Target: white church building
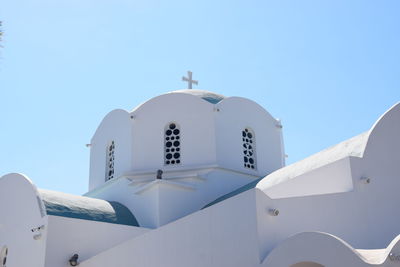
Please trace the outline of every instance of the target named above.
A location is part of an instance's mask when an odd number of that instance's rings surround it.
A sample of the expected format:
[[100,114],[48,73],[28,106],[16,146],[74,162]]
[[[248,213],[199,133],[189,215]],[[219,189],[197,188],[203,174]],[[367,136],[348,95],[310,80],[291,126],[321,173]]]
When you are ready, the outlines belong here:
[[241,97],[228,97],[202,90],[187,89],[167,93],[153,98],[130,111],[116,109],[107,114],[98,127],[90,142],[90,163],[89,190],[84,196],[80,196],[40,189],[25,175],[16,173],[4,175],[0,180],[0,267],[65,267],[78,265],[82,267],[224,267],[287,267],[400,266],[400,208],[400,155],[400,104],[393,106],[368,131],[286,167],[281,123],[255,102]]

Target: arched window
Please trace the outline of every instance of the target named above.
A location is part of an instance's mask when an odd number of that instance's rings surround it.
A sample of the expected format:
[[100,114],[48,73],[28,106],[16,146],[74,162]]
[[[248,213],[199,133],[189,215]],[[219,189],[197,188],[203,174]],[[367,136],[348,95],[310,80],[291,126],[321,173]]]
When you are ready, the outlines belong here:
[[115,153],[115,143],[116,142],[112,141],[108,144],[106,152],[106,167],[105,180],[107,181],[114,178],[114,171]]
[[173,165],[180,164],[181,162],[181,148],[180,143],[181,145],[180,132],[180,126],[175,123],[172,122],[167,124],[164,130],[164,164],[167,165]]
[[242,132],[243,150],[244,155],[243,157],[244,163],[244,167],[250,169],[256,169],[256,150],[255,135],[253,131],[249,128],[245,128]]

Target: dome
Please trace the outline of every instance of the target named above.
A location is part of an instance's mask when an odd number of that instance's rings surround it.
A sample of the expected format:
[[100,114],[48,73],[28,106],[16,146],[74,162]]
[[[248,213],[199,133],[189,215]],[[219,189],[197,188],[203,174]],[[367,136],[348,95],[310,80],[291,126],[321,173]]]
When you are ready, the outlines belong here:
[[102,200],[83,196],[77,196],[64,193],[41,189],[39,192],[45,206],[48,215],[95,221],[139,227],[139,225],[135,217],[128,208],[118,202]]
[[186,89],[182,90],[178,90],[170,92],[171,93],[180,93],[191,94],[191,95],[199,97],[208,102],[212,104],[216,104],[225,99],[225,96],[208,91],[203,90],[191,89]]

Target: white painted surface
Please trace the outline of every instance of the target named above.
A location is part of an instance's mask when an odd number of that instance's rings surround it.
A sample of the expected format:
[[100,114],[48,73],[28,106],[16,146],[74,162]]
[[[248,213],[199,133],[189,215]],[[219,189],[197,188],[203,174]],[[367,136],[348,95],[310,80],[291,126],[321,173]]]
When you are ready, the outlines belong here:
[[[226,98],[214,106],[195,95],[183,92],[174,92],[151,99],[131,112],[116,110],[106,116],[92,139],[89,196],[122,203],[130,209],[142,227],[155,228],[149,229],[49,216],[40,207],[35,186],[24,175],[10,174],[0,179],[0,209],[3,215],[0,219],[0,247],[7,245],[9,249],[8,267],[42,266],[51,267],[66,267],[68,258],[75,253],[79,253],[82,267],[129,266],[163,267],[194,266],[273,266],[309,267],[318,265],[331,266],[400,266],[400,217],[398,213],[400,178],[400,104],[394,106],[380,118],[370,131],[280,170],[284,163],[282,133],[278,122],[254,102],[236,97]],[[164,167],[164,127],[170,122],[177,122],[181,128],[182,165]],[[245,127],[251,127],[256,136],[257,170],[253,171],[241,167],[243,163],[241,132]],[[115,171],[118,178],[105,182],[105,148],[112,139],[116,142]],[[203,210],[201,208],[218,198],[243,186],[265,174],[269,174],[256,187]],[[41,230],[42,238],[38,240],[33,239],[35,233],[29,230],[42,225],[46,226]],[[164,169],[163,179],[155,180],[157,169]]]
[[303,176],[304,174],[309,175],[315,170],[322,169],[327,166],[349,157],[362,157],[371,131],[366,132],[361,134],[315,154],[307,158],[294,163],[284,168],[282,168],[270,174],[267,179],[262,180],[257,186],[259,189],[264,190],[291,179]]
[[[325,163],[319,167],[304,168],[300,175],[291,176],[291,167],[278,172],[287,174],[290,179],[279,177],[283,183],[268,187],[264,187],[269,177],[259,183],[260,188],[251,190],[214,206],[152,231],[141,240],[140,254],[146,255],[152,244],[175,242],[173,246],[163,245],[157,251],[161,250],[154,259],[149,260],[139,256],[134,256],[142,266],[160,266],[161,262],[166,266],[206,265],[211,266],[284,266],[300,263],[313,262],[329,266],[367,266],[378,263],[378,254],[400,233],[399,217],[395,212],[399,198],[397,190],[400,186],[398,177],[400,164],[398,155],[400,130],[392,125],[400,121],[400,112],[397,106],[377,123],[370,134],[359,137],[355,146],[349,147],[346,153],[322,153]],[[128,247],[136,248],[138,239],[124,243],[85,262],[89,266],[94,266],[115,255],[112,261],[117,262],[116,266],[125,266],[131,256],[126,253]],[[183,244],[193,244],[194,235],[204,224],[203,220],[212,217],[212,227],[220,225],[220,243],[204,238],[192,248],[189,246],[179,247]],[[233,222],[253,226],[241,230],[249,236],[257,236],[258,241],[255,247],[253,243],[243,240],[239,228],[231,231],[226,227]],[[234,216],[231,212],[236,210],[238,214],[243,215],[243,210],[237,209],[243,205],[252,206],[250,199],[256,199],[256,209],[253,214],[258,218],[254,229],[254,218],[251,213],[246,216]],[[327,238],[313,235],[298,235],[294,241],[290,237],[297,234],[310,231],[324,231],[340,237],[351,245],[351,249],[336,237]],[[198,259],[204,246],[210,246],[213,252],[205,252],[205,259]],[[395,266],[396,262],[380,255],[387,260],[378,264],[382,266]],[[164,236],[169,230],[179,225],[179,229],[172,235],[180,237]],[[271,261],[273,255],[278,255],[279,250],[286,260]],[[250,247],[259,251],[258,256],[241,250]],[[183,256],[173,258],[167,257],[177,249]],[[279,216],[273,216],[268,212],[272,209],[279,210]],[[367,184],[359,179],[363,177],[370,177],[371,183]],[[287,242],[287,249],[277,246],[283,242]],[[223,217],[215,216],[215,210],[221,213]],[[213,231],[208,228],[202,235]],[[259,263],[251,262],[255,256]],[[241,255],[241,260],[237,259],[235,255]],[[241,244],[240,249],[236,246],[237,242]],[[268,196],[269,191],[275,198]],[[246,195],[248,204],[243,200]],[[298,245],[304,249],[295,249]],[[223,251],[229,251],[230,257]],[[294,168],[295,173],[300,169]],[[238,235],[241,241],[237,241]],[[333,155],[330,159],[328,154]]]
[[[281,127],[279,122],[260,106],[254,102],[243,98],[216,96],[224,99],[214,105],[200,97],[213,97],[212,93],[200,90],[183,90],[169,93],[153,98],[139,106],[131,112],[116,110],[109,113],[100,125],[92,139],[89,196],[120,202],[129,208],[135,215],[141,225],[153,228],[158,227],[194,212],[210,202],[252,181],[282,167],[284,163],[284,154]],[[204,166],[214,166],[223,168],[234,172],[219,172],[218,177],[212,173],[207,174],[206,178],[194,179],[190,176],[179,179],[171,176],[169,181],[152,181],[150,188],[143,183],[134,184],[121,181],[105,181],[106,148],[111,141],[115,141],[115,177],[152,171],[154,179],[159,168],[165,172],[183,171]],[[180,127],[181,165],[164,165],[164,136],[165,126],[172,122]],[[255,136],[255,149],[257,168],[253,170],[244,167],[242,131],[247,127],[251,128]],[[190,175],[197,177],[202,176],[196,172]],[[146,190],[137,190],[146,186]]]
[[[352,190],[345,190],[341,193],[308,196],[306,191],[301,197],[302,187],[297,197],[291,197],[291,186],[285,199],[282,191],[279,199],[271,199],[266,193],[274,189],[266,187],[268,176],[257,186],[257,206],[258,228],[260,247],[260,257],[263,258],[276,246],[277,242],[295,234],[307,231],[322,231],[338,236],[357,249],[380,249],[386,247],[388,243],[400,233],[399,222],[400,218],[395,211],[400,201],[398,191],[400,187],[400,159],[398,155],[400,148],[400,129],[399,125],[400,119],[400,104],[388,111],[375,125],[369,136],[363,157],[348,157],[350,167],[349,171],[352,178],[352,182],[354,186]],[[265,210],[272,206],[278,208],[282,213],[272,222]],[[326,171],[319,174],[319,178],[323,180],[335,172],[326,167]],[[371,184],[366,184],[360,179],[368,176],[371,180]],[[304,179],[308,174],[298,176],[299,180]],[[312,180],[308,186],[313,187]],[[277,239],[270,239],[271,235]],[[330,179],[336,179],[333,175]],[[296,177],[289,181],[295,181]],[[291,166],[285,167],[290,170]]]
[[359,250],[355,249],[340,238],[326,233],[318,232],[303,232],[287,239],[269,254],[267,258],[263,263],[262,266],[284,267],[291,266],[298,264],[305,267],[310,267],[314,265],[300,264],[306,262],[317,264],[328,267],[346,266],[359,267],[382,266],[400,266],[400,236],[395,237],[388,246],[382,249]]
[[[115,140],[115,164],[116,178],[125,173],[159,169],[166,170],[177,170],[189,166],[214,165],[259,176],[263,176],[283,166],[284,162],[284,153],[281,128],[277,127],[280,123],[259,105],[252,101],[237,97],[228,97],[215,105],[208,102],[201,98],[202,94],[209,94],[205,91],[199,90],[188,91],[183,89],[155,97],[139,106],[129,113],[122,110],[116,110],[109,113],[103,120],[92,139],[91,144],[90,191],[105,183],[106,146],[111,140]],[[164,128],[171,122],[179,124],[181,132],[181,165],[164,165]],[[257,170],[251,170],[244,168],[243,163],[242,131],[247,126],[254,130],[256,138]]]
[[210,207],[157,229],[151,231],[134,239],[130,240],[81,263],[80,267],[109,266],[119,267],[141,266],[161,266],[165,267],[186,266],[196,267],[213,266],[259,266],[257,244],[256,227],[255,223],[254,194],[250,191],[229,200]]
[[124,205],[130,209],[138,221],[140,226],[155,228],[166,224],[197,211],[217,198],[253,181],[258,178],[247,174],[213,167],[203,169],[167,171],[163,174],[163,180],[155,180],[156,173],[132,173],[126,177],[122,177],[99,188],[86,194],[87,196],[104,199],[110,201],[116,201]]
[[[281,123],[275,119],[263,108],[253,101],[244,98],[236,97],[228,97],[215,106],[220,111],[216,113],[217,158],[219,166],[239,171],[243,171],[260,176],[264,176],[284,166],[284,151],[281,133],[283,129],[277,126]],[[249,170],[243,167],[243,152],[242,131],[247,127],[251,128],[255,134],[257,170]]]
[[[20,174],[9,174],[0,178],[0,208],[2,216],[0,216],[0,247],[7,246],[8,248],[7,267],[21,267],[25,266],[40,267],[44,266],[47,230],[47,217],[43,211],[43,205],[37,197],[38,193],[35,187],[28,178]],[[35,235],[41,236],[37,240],[33,239]],[[39,230],[39,226],[44,226]]]
[[106,158],[107,148],[111,141],[115,141],[115,146],[114,177],[117,177],[132,169],[133,159],[133,147],[132,142],[133,128],[132,121],[129,113],[123,110],[113,110],[105,117],[99,126],[91,141],[90,152],[90,166],[89,191],[105,183],[106,181]]
[[313,195],[321,195],[334,193],[347,192],[353,190],[353,184],[351,171],[350,158],[347,157],[324,166],[295,177],[295,179],[290,179],[284,180],[277,184],[269,183],[270,176],[268,176],[257,185],[257,188],[262,188],[263,192],[272,199]]
[[68,218],[49,215],[49,221],[45,267],[56,267],[67,266],[68,261],[75,253],[79,255],[79,261],[83,261],[109,248],[117,245],[129,239],[133,239],[138,236],[147,232],[149,229],[136,227],[100,222]]

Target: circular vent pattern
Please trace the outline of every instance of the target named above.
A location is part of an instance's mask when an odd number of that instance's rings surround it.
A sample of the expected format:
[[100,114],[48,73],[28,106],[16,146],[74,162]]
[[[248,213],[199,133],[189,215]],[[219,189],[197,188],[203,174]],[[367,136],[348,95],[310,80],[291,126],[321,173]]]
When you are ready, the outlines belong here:
[[250,169],[256,169],[256,165],[255,146],[255,139],[254,132],[249,128],[245,128],[242,132],[243,149],[244,157],[243,155],[244,163],[244,167]]
[[165,165],[173,165],[180,164],[181,162],[181,149],[180,145],[181,141],[180,136],[180,129],[178,125],[174,123],[169,123],[165,129],[164,146],[165,151],[164,155],[165,155],[164,161]]
[[114,171],[115,153],[115,142],[113,141],[111,141],[107,148],[107,158],[106,165],[107,163],[106,174],[106,181],[114,178]]

